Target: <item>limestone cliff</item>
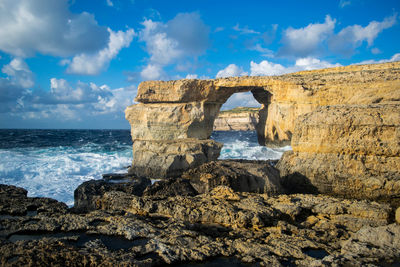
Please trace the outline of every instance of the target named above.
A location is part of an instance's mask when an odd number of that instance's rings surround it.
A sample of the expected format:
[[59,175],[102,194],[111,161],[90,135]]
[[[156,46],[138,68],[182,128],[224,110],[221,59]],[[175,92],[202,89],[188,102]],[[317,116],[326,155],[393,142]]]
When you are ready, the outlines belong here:
[[400,103],[398,104],[344,105],[322,107],[310,113],[300,116],[296,121],[292,142],[293,152],[285,153],[277,165],[286,186],[294,192],[303,190],[338,195],[353,198],[363,198],[388,201],[394,204],[400,205]]
[[218,116],[215,120],[213,130],[216,131],[254,131],[258,122],[258,112],[259,108],[251,108],[239,107],[231,110],[221,111]]
[[[132,138],[134,142],[144,141],[154,148],[159,140],[170,141],[177,143],[188,142],[193,145],[203,142],[205,147],[217,149],[211,153],[207,148],[208,155],[213,155],[213,158],[204,157],[206,161],[218,157],[220,145],[207,143],[213,129],[213,125],[221,107],[233,93],[252,91],[253,96],[262,106],[258,115],[259,121],[256,127],[260,144],[279,145],[289,144],[295,128],[295,121],[298,116],[311,112],[322,106],[346,104],[348,105],[382,103],[400,103],[400,62],[369,65],[358,65],[311,71],[301,72],[279,76],[263,77],[238,77],[207,80],[149,81],[139,84],[136,100],[141,103],[126,108],[126,117],[131,125]],[[142,170],[151,164],[151,158],[142,156],[147,153],[145,147],[141,146],[141,155],[134,152],[143,162],[133,161],[132,170]],[[188,156],[186,151],[181,155],[177,154],[170,164],[175,164],[174,170],[183,170],[189,166],[195,167],[196,163],[185,162],[182,158]],[[160,173],[166,173],[165,168],[170,168],[170,166],[152,166],[156,169],[161,169]]]

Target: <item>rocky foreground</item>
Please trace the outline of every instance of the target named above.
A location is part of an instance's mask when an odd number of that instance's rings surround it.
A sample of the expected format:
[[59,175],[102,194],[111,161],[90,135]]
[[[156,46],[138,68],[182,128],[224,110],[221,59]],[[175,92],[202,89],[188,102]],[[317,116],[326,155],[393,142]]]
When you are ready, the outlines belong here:
[[398,266],[400,257],[400,218],[395,219],[395,210],[388,204],[367,201],[347,200],[324,195],[300,194],[285,194],[286,189],[280,185],[277,171],[273,166],[275,162],[229,160],[208,163],[186,173],[179,178],[172,178],[151,184],[148,178],[137,178],[127,175],[107,176],[102,180],[85,182],[75,192],[75,207],[70,209],[64,204],[48,198],[28,198],[25,189],[0,184],[0,261],[2,266],[83,266],[156,266],[170,264],[188,264],[192,262],[203,262],[204,266],[215,263],[242,266]]

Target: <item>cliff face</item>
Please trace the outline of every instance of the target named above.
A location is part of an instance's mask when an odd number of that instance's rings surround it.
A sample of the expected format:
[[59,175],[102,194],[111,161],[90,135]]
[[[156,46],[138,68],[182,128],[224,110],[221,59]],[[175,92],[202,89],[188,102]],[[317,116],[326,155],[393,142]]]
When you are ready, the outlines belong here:
[[215,119],[213,129],[215,131],[252,131],[256,130],[256,126],[258,123],[258,108],[242,108],[240,107],[235,109],[226,111],[220,112],[217,118]]
[[[319,107],[331,105],[381,104],[400,103],[400,62],[373,65],[359,65],[295,73],[286,75],[269,77],[239,77],[210,80],[146,81],[140,84],[136,99],[140,104],[131,106],[126,109],[126,117],[130,123],[133,141],[145,141],[151,147],[156,147],[150,142],[171,141],[178,143],[187,142],[191,144],[206,142],[212,133],[214,122],[222,105],[234,93],[251,91],[254,97],[262,106],[258,115],[259,121],[256,127],[260,144],[277,145],[289,144],[295,129],[295,121],[297,117],[315,110]],[[196,164],[183,161],[181,156],[177,155],[168,166],[155,166],[155,169],[173,168],[175,170],[185,170],[188,166],[195,167]],[[140,146],[141,152],[133,151],[136,156],[142,159],[142,162],[133,162],[133,170],[145,169],[151,162],[152,157],[143,157],[147,152],[145,146]],[[214,147],[216,151],[211,152],[207,148],[207,155],[190,154],[194,158],[198,157],[203,158],[207,161],[218,157],[218,144],[203,143],[207,147]],[[161,155],[153,151],[157,157]],[[192,138],[198,141],[187,140]],[[185,152],[185,158],[189,155]]]
[[322,193],[338,195],[350,198],[364,198],[387,201],[399,205],[400,199],[400,104],[375,104],[371,105],[343,105],[322,107],[310,113],[301,116],[297,119],[292,141],[293,152],[285,152],[278,165],[284,184],[294,192],[299,191],[312,191]]

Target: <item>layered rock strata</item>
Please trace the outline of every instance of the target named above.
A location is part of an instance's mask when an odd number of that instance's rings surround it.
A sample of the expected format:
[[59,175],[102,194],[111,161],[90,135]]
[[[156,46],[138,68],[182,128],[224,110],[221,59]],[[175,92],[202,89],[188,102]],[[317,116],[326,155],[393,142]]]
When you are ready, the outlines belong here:
[[168,264],[185,264],[192,261],[223,265],[250,263],[257,266],[367,266],[397,265],[400,255],[400,226],[391,222],[391,210],[388,205],[365,201],[343,200],[328,196],[296,194],[271,197],[265,194],[239,193],[225,186],[216,187],[208,193],[194,196],[173,196],[169,197],[151,196],[140,197],[121,191],[107,191],[98,201],[100,209],[86,213],[71,213],[63,203],[44,198],[27,198],[25,190],[16,187],[0,185],[0,262],[2,266],[75,266],[79,265],[96,266],[160,266]]
[[[210,137],[215,119],[221,106],[234,93],[251,91],[254,97],[262,106],[258,115],[259,121],[256,127],[260,144],[277,145],[289,144],[295,127],[295,120],[298,116],[312,111],[321,106],[344,104],[352,105],[357,104],[388,103],[395,103],[400,101],[400,62],[372,65],[359,65],[295,73],[286,75],[269,77],[241,77],[210,80],[146,81],[139,85],[136,100],[139,104],[128,107],[125,112],[126,116],[131,125],[132,138],[134,142],[144,141],[149,145],[153,142],[153,147],[161,141],[188,142],[186,139],[196,138],[200,143],[205,142]],[[134,145],[134,152],[141,162],[134,159],[131,171],[138,175],[142,175],[142,166],[150,166],[161,171],[155,176],[165,177],[172,162],[181,162],[179,169],[191,168],[201,164],[196,162],[191,164],[182,159],[186,152],[180,155],[175,155],[171,163],[152,163],[151,158],[145,155],[146,149],[141,146],[141,150],[136,150]],[[218,148],[211,154],[218,156]],[[209,161],[216,159],[203,156]],[[160,152],[158,156],[169,156]]]
[[376,104],[372,105],[347,105],[322,107],[310,113],[298,117],[292,140],[293,151],[285,153],[277,165],[285,185],[290,188],[293,192],[306,190],[343,196],[353,198],[366,198],[386,201],[399,205],[400,199],[400,104]]
[[218,116],[215,120],[213,130],[216,131],[255,131],[258,123],[258,108],[240,108],[240,107],[233,110],[226,111],[220,112]]

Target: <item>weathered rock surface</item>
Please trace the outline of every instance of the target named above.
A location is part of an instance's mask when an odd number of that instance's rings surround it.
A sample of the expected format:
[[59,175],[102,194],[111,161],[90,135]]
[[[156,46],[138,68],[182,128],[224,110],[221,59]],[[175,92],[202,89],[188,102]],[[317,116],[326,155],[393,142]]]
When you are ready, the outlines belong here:
[[[270,197],[265,194],[243,193],[234,192],[229,187],[221,186],[213,189],[210,193],[194,196],[180,196],[162,198],[155,196],[140,197],[120,191],[106,192],[100,200],[102,210],[98,210],[83,214],[74,214],[67,211],[54,210],[50,213],[39,213],[32,215],[12,215],[9,208],[0,207],[0,263],[4,266],[16,266],[27,265],[36,266],[51,265],[74,266],[80,265],[103,266],[151,266],[182,263],[189,261],[202,261],[217,257],[237,257],[240,261],[265,266],[307,265],[312,266],[330,265],[375,266],[395,261],[400,253],[399,243],[400,225],[390,223],[391,208],[387,205],[364,201],[341,200],[332,197],[297,194]],[[14,210],[22,209],[20,204],[38,201],[27,197],[20,188],[2,186],[4,194],[0,194],[1,204],[10,199],[10,195],[17,196],[21,200],[13,202]]]
[[283,179],[283,184],[294,192],[312,191],[343,196],[353,198],[366,198],[387,201],[398,205],[400,200],[400,104],[377,104],[375,105],[347,105],[322,107],[298,118],[292,141],[293,152],[285,152],[277,166]]
[[[308,113],[322,106],[343,104],[350,105],[381,103],[400,103],[400,62],[369,65],[358,65],[320,70],[301,72],[279,76],[267,77],[240,77],[209,80],[150,81],[139,84],[136,100],[141,103],[127,108],[125,114],[131,125],[133,141],[149,141],[172,140],[178,142],[182,139],[193,138],[202,140],[210,137],[215,119],[222,105],[233,93],[251,91],[254,97],[262,106],[258,115],[259,121],[256,127],[260,143],[271,145],[287,145],[291,140],[295,126],[295,121],[298,116]],[[153,163],[147,162],[140,165],[150,164],[153,169],[166,169],[161,160]],[[137,165],[138,160],[134,158],[132,168],[143,168]],[[188,170],[193,165],[187,165]]]
[[163,198],[179,196],[194,196],[198,194],[198,193],[193,187],[188,179],[178,178],[170,178],[155,182],[154,184],[146,188],[147,189],[143,192],[143,196],[150,196],[154,197]]
[[206,162],[216,160],[219,156],[222,144],[211,140],[183,139],[171,140],[173,141],[153,140],[149,141],[139,140],[135,140],[133,144],[133,163],[130,172],[140,177],[159,178],[179,176],[185,170],[196,167]]
[[265,193],[269,195],[275,195],[285,192],[280,183],[279,172],[266,161],[236,160],[220,160],[207,163],[186,172],[181,176],[188,179],[189,179],[191,184],[200,194],[209,192],[214,188],[221,185],[227,186],[238,192],[248,192]]
[[133,177],[129,175],[114,175],[113,179],[111,174],[111,180],[109,176],[107,179],[86,181],[77,187],[74,192],[74,210],[78,212],[86,212],[94,210],[98,208],[98,200],[102,197],[105,192],[112,191],[121,191],[130,194],[140,196],[144,193],[143,192],[151,183],[150,179],[141,177],[139,178]]
[[241,107],[235,109],[227,111],[220,112],[217,118],[215,118],[213,130],[216,131],[252,131],[256,130],[256,127],[258,123],[258,110],[260,109],[254,108],[239,108]]

